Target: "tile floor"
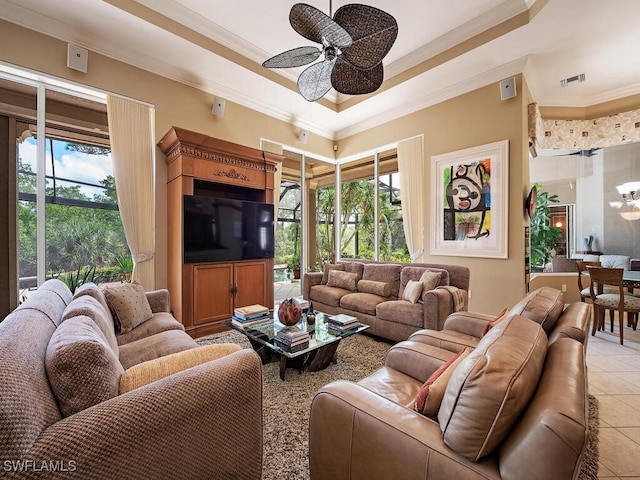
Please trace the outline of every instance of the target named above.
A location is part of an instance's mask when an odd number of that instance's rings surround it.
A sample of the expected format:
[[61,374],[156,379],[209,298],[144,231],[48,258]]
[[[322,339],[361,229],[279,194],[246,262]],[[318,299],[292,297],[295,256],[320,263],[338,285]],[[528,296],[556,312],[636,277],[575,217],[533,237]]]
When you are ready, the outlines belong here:
[[620,345],[617,327],[611,334],[607,320],[606,332],[598,331],[595,336],[590,336],[587,351],[589,391],[599,399],[599,479],[640,479],[640,329],[634,331],[626,326],[624,330],[624,345]]
[[[624,332],[624,345],[620,345],[617,326],[611,334],[607,320],[606,332],[600,331],[589,337],[587,352],[589,391],[599,399],[599,479],[611,479],[640,480],[640,328],[636,332],[626,326]],[[301,295],[299,280],[275,283],[275,297],[276,301]]]
[[275,303],[279,303],[280,301],[288,298],[297,297],[302,295],[301,288],[301,284],[300,280],[288,280],[290,281],[276,282],[274,284],[274,299]]

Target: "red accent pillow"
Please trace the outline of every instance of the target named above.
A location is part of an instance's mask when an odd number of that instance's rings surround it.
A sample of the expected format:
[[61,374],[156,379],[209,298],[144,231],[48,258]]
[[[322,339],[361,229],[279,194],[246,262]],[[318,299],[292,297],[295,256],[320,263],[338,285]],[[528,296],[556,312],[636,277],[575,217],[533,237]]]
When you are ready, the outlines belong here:
[[437,416],[448,382],[459,363],[466,358],[471,351],[471,349],[467,347],[447,361],[432,374],[422,386],[416,398],[414,406],[415,411],[429,417],[433,417]]
[[509,310],[510,309],[506,308],[499,314],[494,319],[494,320],[487,322],[483,330],[482,334],[483,338],[489,331],[492,328],[500,321],[504,319]]

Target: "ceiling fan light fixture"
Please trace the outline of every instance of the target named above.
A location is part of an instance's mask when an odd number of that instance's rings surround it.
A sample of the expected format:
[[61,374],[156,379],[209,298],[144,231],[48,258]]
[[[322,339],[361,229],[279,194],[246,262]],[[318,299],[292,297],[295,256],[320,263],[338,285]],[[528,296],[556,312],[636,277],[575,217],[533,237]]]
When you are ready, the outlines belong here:
[[312,63],[324,52],[324,60],[309,67],[300,74],[297,84],[301,95],[308,101],[317,101],[333,87],[340,93],[354,95],[371,93],[381,86],[384,76],[382,61],[396,40],[398,32],[398,26],[395,18],[385,12],[374,7],[358,4],[348,4],[338,9],[333,19],[311,5],[297,2],[291,9],[289,16],[290,24],[297,33],[310,40],[322,45],[322,49],[314,47],[299,47],[277,55],[265,61],[262,65],[268,68],[281,68],[296,67]]

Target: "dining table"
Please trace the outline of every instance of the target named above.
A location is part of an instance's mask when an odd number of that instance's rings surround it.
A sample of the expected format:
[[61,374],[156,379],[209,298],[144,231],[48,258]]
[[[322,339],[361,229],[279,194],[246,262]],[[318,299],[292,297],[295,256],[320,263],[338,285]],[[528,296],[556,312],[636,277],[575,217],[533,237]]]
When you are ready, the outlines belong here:
[[626,288],[632,289],[636,288],[640,288],[640,271],[632,270],[624,270],[623,275],[623,283]]

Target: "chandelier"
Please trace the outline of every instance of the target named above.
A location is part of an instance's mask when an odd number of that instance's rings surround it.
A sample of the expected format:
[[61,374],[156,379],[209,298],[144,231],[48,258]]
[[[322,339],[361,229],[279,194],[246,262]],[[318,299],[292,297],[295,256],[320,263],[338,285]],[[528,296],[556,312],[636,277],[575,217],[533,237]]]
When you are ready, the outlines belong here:
[[629,182],[616,186],[617,191],[622,197],[622,201],[609,202],[611,207],[621,210],[619,213],[625,220],[636,220],[640,219],[640,181],[636,181],[632,182]]

